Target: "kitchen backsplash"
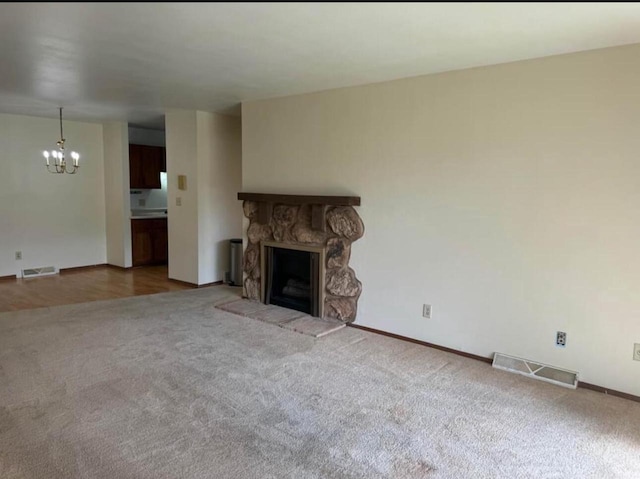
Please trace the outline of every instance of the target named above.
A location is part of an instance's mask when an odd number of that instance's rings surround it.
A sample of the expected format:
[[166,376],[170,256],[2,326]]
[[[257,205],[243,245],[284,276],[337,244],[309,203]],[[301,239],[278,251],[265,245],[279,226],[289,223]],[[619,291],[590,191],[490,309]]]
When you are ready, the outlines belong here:
[[134,189],[130,190],[130,199],[131,209],[150,208],[167,208],[167,175],[164,171],[160,173],[161,181],[161,189]]

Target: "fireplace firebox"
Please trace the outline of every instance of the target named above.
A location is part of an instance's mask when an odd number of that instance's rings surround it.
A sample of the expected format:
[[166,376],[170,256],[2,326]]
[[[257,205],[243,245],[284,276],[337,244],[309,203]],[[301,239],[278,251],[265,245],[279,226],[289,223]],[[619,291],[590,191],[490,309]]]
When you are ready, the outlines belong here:
[[274,244],[266,242],[262,244],[263,271],[264,275],[262,298],[265,304],[272,304],[303,312],[318,317],[322,316],[323,291],[324,287],[322,279],[324,275],[323,260],[323,249],[319,248],[294,245]]

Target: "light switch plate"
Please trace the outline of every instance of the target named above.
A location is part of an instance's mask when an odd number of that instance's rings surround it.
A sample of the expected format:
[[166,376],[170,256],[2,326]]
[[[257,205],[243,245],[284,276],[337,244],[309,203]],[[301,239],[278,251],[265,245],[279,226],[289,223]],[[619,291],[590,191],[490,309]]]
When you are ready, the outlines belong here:
[[176,197],[176,206],[181,206],[182,204],[181,197]]

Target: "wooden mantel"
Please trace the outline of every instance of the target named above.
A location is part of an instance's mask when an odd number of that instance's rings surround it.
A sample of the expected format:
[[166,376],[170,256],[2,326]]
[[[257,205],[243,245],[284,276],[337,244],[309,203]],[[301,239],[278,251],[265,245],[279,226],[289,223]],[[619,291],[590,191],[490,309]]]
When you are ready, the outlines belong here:
[[334,206],[360,206],[362,199],[358,196],[321,196],[299,195],[268,194],[256,193],[248,193],[238,192],[238,200],[244,200],[269,203],[294,204],[296,205],[305,204],[327,205]]
[[362,199],[358,196],[325,196],[303,195],[268,194],[258,193],[250,193],[238,192],[238,200],[254,201],[258,203],[258,218],[261,223],[268,223],[275,203],[283,204],[302,205],[311,204],[312,220],[312,228],[323,231],[325,230],[325,206],[360,206]]

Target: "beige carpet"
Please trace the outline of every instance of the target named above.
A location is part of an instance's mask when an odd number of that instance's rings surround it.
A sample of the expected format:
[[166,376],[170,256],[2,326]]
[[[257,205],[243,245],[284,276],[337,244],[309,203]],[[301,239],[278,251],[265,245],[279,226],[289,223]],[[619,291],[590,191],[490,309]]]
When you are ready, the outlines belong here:
[[640,404],[585,390],[573,391],[493,369],[486,364],[347,327],[320,340],[215,309],[214,304],[229,296],[231,289],[222,287],[0,314],[0,478],[184,479],[215,478],[598,478],[640,478]]

